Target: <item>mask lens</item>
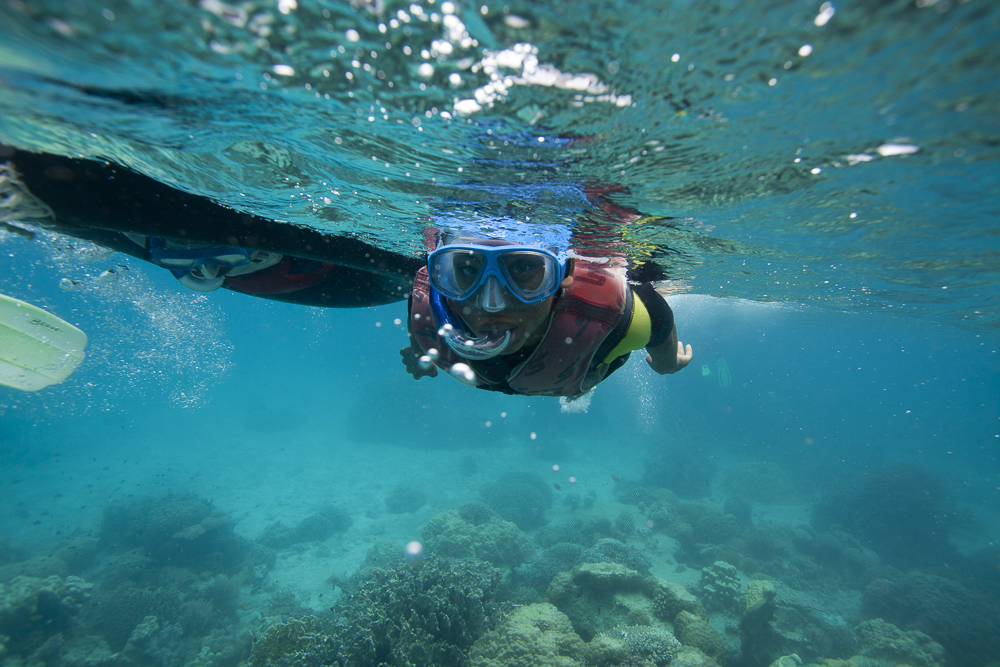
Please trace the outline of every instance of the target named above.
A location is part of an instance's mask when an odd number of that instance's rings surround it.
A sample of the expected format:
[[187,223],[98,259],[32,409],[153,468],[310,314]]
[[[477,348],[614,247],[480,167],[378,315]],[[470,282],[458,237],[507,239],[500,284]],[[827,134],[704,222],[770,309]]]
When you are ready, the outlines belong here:
[[500,260],[505,276],[510,286],[523,297],[530,300],[534,299],[551,291],[553,287],[553,281],[557,279],[558,272],[554,266],[555,260],[544,254],[527,251],[515,251],[501,255]]
[[436,289],[450,298],[462,301],[473,293],[478,285],[486,264],[485,256],[477,252],[465,249],[455,249],[435,253],[432,259],[430,269],[430,278]]

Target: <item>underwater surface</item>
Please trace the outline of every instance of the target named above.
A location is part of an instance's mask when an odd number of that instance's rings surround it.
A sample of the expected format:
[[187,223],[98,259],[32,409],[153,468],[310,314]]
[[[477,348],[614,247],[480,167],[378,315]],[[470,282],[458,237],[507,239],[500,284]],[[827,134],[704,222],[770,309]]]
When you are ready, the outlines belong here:
[[0,665],[148,666],[391,665],[951,666],[972,667],[1000,662],[1000,39],[1000,4],[987,0],[475,3],[437,2],[6,0],[0,7],[0,143],[22,149],[109,161],[232,209],[331,235],[348,236],[420,261],[427,231],[443,218],[506,217],[569,233],[582,251],[616,253],[660,270],[681,340],[694,346],[694,362],[676,375],[658,376],[636,355],[581,404],[479,391],[446,376],[413,381],[397,354],[407,343],[405,301],[355,310],[296,306],[225,291],[195,293],[153,264],[39,227],[0,224],[0,293],[43,307],[87,332],[86,359],[66,381],[31,394],[0,386]]

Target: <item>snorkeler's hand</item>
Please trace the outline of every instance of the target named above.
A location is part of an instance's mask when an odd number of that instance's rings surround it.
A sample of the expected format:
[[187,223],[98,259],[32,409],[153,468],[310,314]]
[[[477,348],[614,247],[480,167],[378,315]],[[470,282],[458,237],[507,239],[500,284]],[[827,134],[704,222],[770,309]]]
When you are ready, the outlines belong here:
[[670,344],[672,340],[647,352],[646,361],[655,372],[662,375],[675,373],[686,367],[693,360],[693,351],[690,343],[685,347],[682,342],[677,341],[675,354]]
[[413,378],[418,380],[424,376],[435,377],[439,374],[436,366],[432,365],[425,369],[420,363],[420,359],[424,352],[418,348],[412,347],[402,348],[399,352],[406,370]]

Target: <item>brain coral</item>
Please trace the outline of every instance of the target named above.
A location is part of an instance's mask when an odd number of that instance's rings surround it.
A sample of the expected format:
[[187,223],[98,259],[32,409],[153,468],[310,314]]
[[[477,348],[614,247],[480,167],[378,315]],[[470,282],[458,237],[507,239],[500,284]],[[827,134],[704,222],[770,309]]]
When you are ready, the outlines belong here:
[[482,523],[472,523],[462,516],[461,511],[449,510],[431,518],[421,533],[428,552],[438,556],[461,558],[475,557],[498,566],[514,568],[520,564],[534,560],[534,550],[524,534],[514,523],[504,520],[494,513],[484,518],[478,514],[473,518]]

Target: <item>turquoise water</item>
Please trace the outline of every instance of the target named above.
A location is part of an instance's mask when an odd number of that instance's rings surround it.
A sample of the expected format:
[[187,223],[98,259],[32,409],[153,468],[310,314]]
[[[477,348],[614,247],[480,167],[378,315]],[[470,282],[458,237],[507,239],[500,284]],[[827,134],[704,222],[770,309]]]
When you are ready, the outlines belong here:
[[[569,617],[578,642],[622,641],[641,615],[694,646],[673,614],[657,612],[660,589],[594,591],[579,566],[607,561],[686,587],[695,595],[723,647],[716,661],[755,667],[795,652],[807,663],[858,656],[891,664],[985,665],[997,659],[1000,594],[1000,367],[998,363],[999,9],[985,0],[863,3],[430,3],[11,2],[0,8],[0,141],[23,148],[111,161],[239,210],[366,241],[416,257],[443,203],[574,229],[582,246],[612,248],[664,267],[681,340],[694,346],[693,365],[675,376],[657,377],[637,357],[598,388],[586,413],[565,414],[556,399],[494,396],[443,377],[412,381],[396,354],[406,343],[404,303],[349,311],[296,307],[225,292],[195,295],[158,268],[63,236],[0,234],[0,292],[45,307],[88,332],[86,363],[64,383],[34,394],[0,391],[0,664],[236,664],[288,619],[315,616],[348,664],[518,664],[484,656],[524,609],[549,601]],[[471,574],[445,575],[436,555],[491,557],[504,583],[482,589],[487,611],[440,611],[465,629],[413,641],[458,650],[421,653],[370,618],[414,610],[413,627],[435,603],[407,594],[376,604],[379,566],[405,581],[439,579],[442,591],[480,585]],[[474,537],[475,555],[442,544],[435,516],[482,501],[517,522],[537,557],[533,567],[510,555],[519,533]],[[738,606],[755,579],[777,587],[776,638]],[[577,196],[582,186],[612,188],[611,200],[653,217],[639,226],[612,222]],[[878,617],[913,635],[894,653],[870,638]],[[706,589],[718,559],[737,566],[729,597]],[[574,572],[577,604],[548,584],[558,571]],[[367,655],[357,631],[396,651]],[[76,602],[45,608],[45,587]],[[631,646],[633,664],[668,664]],[[424,544],[424,559],[404,559],[404,544]],[[94,587],[66,597],[69,575]],[[571,560],[561,542],[596,551]],[[532,652],[546,653],[538,620]],[[313,645],[313,664],[336,664]],[[563,656],[585,665],[584,648]]]

